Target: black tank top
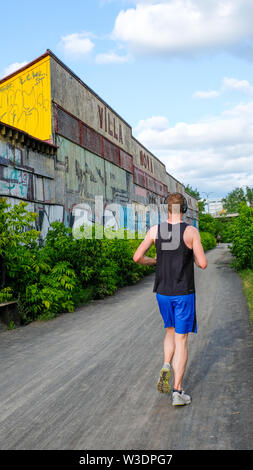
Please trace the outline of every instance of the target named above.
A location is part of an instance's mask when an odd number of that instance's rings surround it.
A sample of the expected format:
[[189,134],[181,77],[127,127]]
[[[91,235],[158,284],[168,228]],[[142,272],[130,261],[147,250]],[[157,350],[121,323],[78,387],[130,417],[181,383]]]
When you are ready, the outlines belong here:
[[[153,288],[153,292],[165,295],[181,295],[190,294],[195,292],[194,273],[194,261],[193,250],[188,248],[185,244],[183,238],[183,234],[188,224],[184,222],[172,225],[166,221],[158,225],[157,237],[155,241],[157,256],[154,287]],[[171,249],[165,249],[166,247]]]

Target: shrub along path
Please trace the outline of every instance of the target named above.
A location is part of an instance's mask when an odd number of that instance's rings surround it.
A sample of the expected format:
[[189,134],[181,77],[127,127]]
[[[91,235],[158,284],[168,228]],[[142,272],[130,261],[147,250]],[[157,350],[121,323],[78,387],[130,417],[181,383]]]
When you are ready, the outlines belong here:
[[94,301],[72,313],[67,313],[46,323],[34,322],[25,327],[0,333],[0,449],[7,449],[162,449],[251,449],[252,443],[253,345],[246,304],[239,276],[230,268],[227,248],[223,245],[207,253],[209,264],[206,271],[196,270],[198,335],[189,334],[189,360],[183,388],[192,395],[192,404],[186,407],[172,408],[168,396],[157,393],[156,384],[163,359],[163,345],[164,329],[153,291],[154,274],[149,275],[134,285],[119,289],[115,295]]

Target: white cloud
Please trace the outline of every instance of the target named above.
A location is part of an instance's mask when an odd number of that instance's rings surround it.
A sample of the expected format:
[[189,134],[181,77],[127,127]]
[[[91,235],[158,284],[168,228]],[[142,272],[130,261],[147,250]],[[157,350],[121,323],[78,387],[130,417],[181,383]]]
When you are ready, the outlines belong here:
[[220,95],[221,94],[217,91],[213,90],[214,91],[198,91],[193,94],[193,97],[196,98],[205,99],[214,98]]
[[135,132],[139,133],[143,131],[148,128],[149,129],[158,130],[165,130],[169,127],[169,123],[167,118],[163,116],[154,116],[152,117],[144,120],[140,120],[136,128],[135,127]]
[[253,2],[249,0],[171,0],[167,2],[159,1],[137,2],[135,7],[122,10],[117,16],[112,34],[113,39],[125,43],[134,54],[149,55],[175,55],[195,53],[207,50],[231,50],[231,47],[247,41],[246,48],[252,48],[250,41],[253,35],[253,24],[251,20],[253,12]]
[[20,62],[16,62],[11,64],[4,69],[3,74],[4,77],[9,75],[21,68],[27,65],[27,61],[26,61],[19,63]]
[[83,33],[75,33],[67,35],[62,37],[61,40],[60,44],[64,51],[67,55],[78,56],[78,57],[85,56],[91,52],[94,47],[94,44],[88,36],[91,34],[85,32]]
[[253,88],[247,80],[239,80],[234,78],[224,77],[223,80],[221,89],[218,91],[212,90],[214,91],[198,91],[193,94],[193,98],[199,98],[204,99],[213,98],[219,96],[223,93],[227,91],[244,92],[242,93],[249,94],[253,94]]
[[95,59],[96,63],[101,64],[113,64],[111,63],[120,64],[125,63],[130,61],[131,59],[132,58],[128,55],[119,55],[116,53],[112,51],[107,53],[103,53],[97,54],[97,55]]
[[[214,191],[218,193],[229,191],[236,186],[245,185],[253,186],[253,101],[245,104],[238,105],[218,115],[204,119],[192,124],[181,122],[172,127],[160,129],[152,125],[153,118],[141,121],[136,129],[138,139],[165,163],[167,171],[186,184],[189,183],[203,191]],[[168,119],[164,117],[164,122]]]
[[223,80],[223,89],[231,90],[236,91],[247,93],[253,93],[253,88],[247,80],[238,80],[234,78],[230,78],[226,77]]

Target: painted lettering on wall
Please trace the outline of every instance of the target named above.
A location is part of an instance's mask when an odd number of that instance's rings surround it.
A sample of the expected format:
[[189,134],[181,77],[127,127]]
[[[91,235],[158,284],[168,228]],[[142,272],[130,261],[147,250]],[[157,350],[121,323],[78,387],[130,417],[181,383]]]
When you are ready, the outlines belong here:
[[106,108],[99,105],[98,106],[98,112],[100,129],[102,129],[112,137],[118,141],[123,144],[123,135],[121,123],[116,122],[116,118],[112,116]]
[[142,151],[140,151],[140,164],[153,173],[153,163],[151,158]]

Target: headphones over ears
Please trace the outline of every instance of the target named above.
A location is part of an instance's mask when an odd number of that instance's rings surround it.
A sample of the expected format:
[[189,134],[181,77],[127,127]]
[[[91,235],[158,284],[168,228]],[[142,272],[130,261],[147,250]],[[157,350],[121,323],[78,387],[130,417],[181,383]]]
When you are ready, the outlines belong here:
[[188,206],[187,199],[184,197],[183,209],[182,212],[185,213],[187,212]]
[[[185,213],[187,212],[188,206],[187,200],[185,196],[184,196],[180,193],[174,193],[175,194],[182,196],[183,196],[183,203],[182,212]],[[169,196],[171,195],[169,194],[173,194],[171,193],[169,193],[166,199],[166,203],[168,203],[167,201]]]

